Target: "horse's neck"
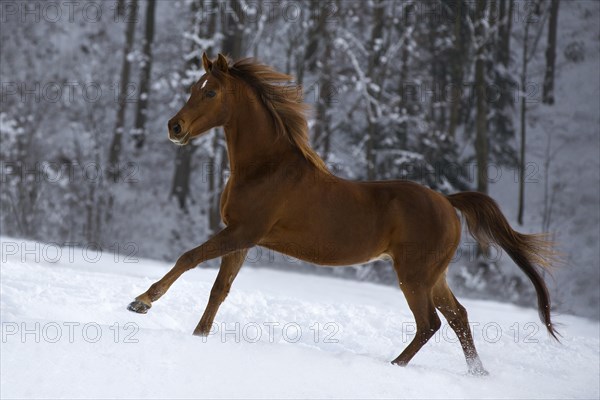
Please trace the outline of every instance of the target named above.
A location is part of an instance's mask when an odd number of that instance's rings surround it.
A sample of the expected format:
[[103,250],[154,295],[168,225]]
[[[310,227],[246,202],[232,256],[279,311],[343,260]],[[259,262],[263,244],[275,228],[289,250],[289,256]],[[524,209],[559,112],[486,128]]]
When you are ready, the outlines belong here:
[[238,111],[224,127],[227,144],[231,172],[248,172],[252,169],[259,168],[265,165],[277,165],[286,160],[294,160],[297,153],[287,138],[278,137],[272,117],[258,99],[247,99],[244,103],[237,106]]

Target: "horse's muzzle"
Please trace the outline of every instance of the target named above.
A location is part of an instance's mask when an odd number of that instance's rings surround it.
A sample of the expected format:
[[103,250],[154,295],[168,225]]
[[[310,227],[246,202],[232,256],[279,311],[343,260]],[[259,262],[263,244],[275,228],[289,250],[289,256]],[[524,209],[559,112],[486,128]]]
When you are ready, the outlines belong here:
[[189,132],[187,132],[179,137],[169,134],[169,140],[174,143],[181,146],[188,144],[190,140],[190,136],[191,136]]
[[184,145],[188,143],[190,138],[190,133],[184,130],[182,126],[184,122],[176,118],[172,118],[168,123],[168,129],[169,135],[168,133],[169,140],[176,144],[180,145]]

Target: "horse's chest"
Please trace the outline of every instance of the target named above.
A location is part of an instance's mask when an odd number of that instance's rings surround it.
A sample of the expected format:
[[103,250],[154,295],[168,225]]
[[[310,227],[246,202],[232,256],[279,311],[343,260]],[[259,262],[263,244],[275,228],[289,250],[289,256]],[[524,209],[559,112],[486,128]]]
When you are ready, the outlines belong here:
[[242,186],[228,183],[221,196],[220,209],[221,213],[221,217],[225,225],[229,225],[233,223],[250,223],[270,218],[276,200],[269,198],[265,198],[265,192],[264,188],[245,185]]
[[241,215],[245,213],[244,208],[243,195],[239,192],[241,191],[234,188],[228,183],[225,188],[221,196],[220,209],[222,221],[223,221],[225,225],[229,225],[233,221],[240,219]]

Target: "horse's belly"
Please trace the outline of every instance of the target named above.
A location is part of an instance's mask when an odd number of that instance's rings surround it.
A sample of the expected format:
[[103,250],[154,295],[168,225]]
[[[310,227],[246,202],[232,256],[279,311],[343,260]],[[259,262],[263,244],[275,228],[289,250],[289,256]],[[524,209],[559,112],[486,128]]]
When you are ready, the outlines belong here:
[[369,257],[354,251],[340,251],[330,244],[324,243],[315,243],[310,245],[294,243],[270,242],[261,242],[260,245],[288,256],[318,265],[337,266],[341,266],[361,264],[371,261],[374,257]]
[[363,230],[357,229],[352,231],[334,232],[315,229],[301,229],[295,230],[276,228],[258,244],[260,245],[289,256],[309,262],[322,265],[349,265],[365,263],[382,256],[386,249],[386,244],[372,235],[368,237]]

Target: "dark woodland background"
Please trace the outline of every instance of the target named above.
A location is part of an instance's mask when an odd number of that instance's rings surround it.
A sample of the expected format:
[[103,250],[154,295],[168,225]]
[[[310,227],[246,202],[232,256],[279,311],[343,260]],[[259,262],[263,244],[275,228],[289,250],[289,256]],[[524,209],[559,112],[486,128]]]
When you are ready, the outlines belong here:
[[[550,282],[559,309],[598,318],[598,200],[598,149],[598,4],[590,1],[439,0],[425,1],[327,1],[205,0],[151,1],[123,0],[100,2],[52,2],[22,1],[1,3],[1,175],[2,236],[60,243],[90,244],[130,252],[130,256],[172,260],[220,229],[219,196],[227,177],[227,152],[220,128],[181,149],[167,141],[166,123],[186,101],[190,85],[203,74],[199,58],[204,51],[214,58],[219,51],[233,58],[254,57],[294,76],[312,110],[309,120],[311,143],[336,174],[351,179],[411,179],[445,193],[474,189],[496,197],[516,229],[526,232],[549,231],[561,245],[567,263]],[[452,284],[459,294],[534,305],[533,287],[504,254],[480,255],[472,239],[467,237],[449,273]],[[384,261],[357,268],[321,269],[263,251],[256,249],[247,262],[253,267],[271,267],[393,284],[397,282],[392,270]]]

